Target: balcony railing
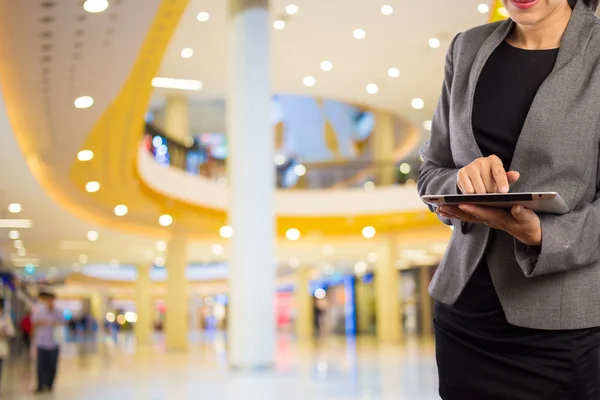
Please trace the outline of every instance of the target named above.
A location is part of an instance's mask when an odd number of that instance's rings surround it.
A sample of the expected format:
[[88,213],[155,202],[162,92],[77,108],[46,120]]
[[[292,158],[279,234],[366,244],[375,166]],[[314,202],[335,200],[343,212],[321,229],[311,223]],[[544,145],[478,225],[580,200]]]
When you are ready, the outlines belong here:
[[[381,162],[370,160],[346,160],[337,162],[305,163],[292,157],[286,158],[281,156],[273,162],[276,170],[277,187],[289,189],[316,189],[362,187],[368,192],[378,186],[414,184],[416,180],[420,161],[416,160],[397,162]],[[170,166],[223,183],[227,183],[226,160],[212,157],[210,149],[196,142],[184,143],[173,139],[152,125],[147,123],[144,138],[144,145],[158,163]]]

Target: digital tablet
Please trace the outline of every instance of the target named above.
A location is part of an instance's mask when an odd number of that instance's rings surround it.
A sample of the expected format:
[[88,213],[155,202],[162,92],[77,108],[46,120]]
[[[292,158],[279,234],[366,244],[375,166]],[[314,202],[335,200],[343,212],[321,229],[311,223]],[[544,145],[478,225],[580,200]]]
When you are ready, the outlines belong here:
[[515,205],[521,205],[524,207],[540,213],[555,214],[564,214],[568,212],[569,208],[557,192],[531,192],[529,193],[500,193],[488,194],[430,195],[422,196],[422,200],[427,203],[435,206],[469,204],[483,206],[502,208],[510,208]]

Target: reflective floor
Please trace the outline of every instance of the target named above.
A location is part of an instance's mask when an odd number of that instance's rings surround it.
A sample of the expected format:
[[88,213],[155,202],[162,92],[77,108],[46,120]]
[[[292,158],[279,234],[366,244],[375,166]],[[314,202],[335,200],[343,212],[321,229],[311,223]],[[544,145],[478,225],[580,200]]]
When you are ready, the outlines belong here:
[[410,339],[401,345],[379,345],[372,339],[349,339],[331,338],[309,343],[298,342],[289,337],[279,337],[277,345],[277,360],[275,368],[269,371],[230,371],[227,365],[224,339],[220,334],[192,338],[189,354],[165,353],[160,337],[155,348],[136,351],[133,338],[121,335],[117,340],[107,339],[100,344],[65,344],[62,350],[59,375],[54,394],[33,396],[35,366],[24,357],[6,364],[1,398],[25,400],[35,399],[80,400],[158,400],[217,399],[270,400],[274,399],[297,400],[335,399],[430,400],[437,399],[437,379],[432,340]]

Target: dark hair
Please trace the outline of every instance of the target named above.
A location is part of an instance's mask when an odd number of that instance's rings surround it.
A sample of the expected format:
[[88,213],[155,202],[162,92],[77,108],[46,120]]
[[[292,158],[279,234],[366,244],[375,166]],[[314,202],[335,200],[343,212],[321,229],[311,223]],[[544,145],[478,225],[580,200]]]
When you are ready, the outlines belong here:
[[595,12],[598,8],[600,3],[600,0],[568,0],[571,7],[575,7],[577,1],[582,1],[585,6],[591,10]]

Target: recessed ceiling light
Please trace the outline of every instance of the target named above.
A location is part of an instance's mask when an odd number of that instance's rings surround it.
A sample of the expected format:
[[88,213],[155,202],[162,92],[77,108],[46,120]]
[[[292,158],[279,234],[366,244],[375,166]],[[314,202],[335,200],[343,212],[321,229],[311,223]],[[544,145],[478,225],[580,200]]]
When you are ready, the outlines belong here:
[[367,226],[362,229],[362,234],[364,238],[370,239],[374,237],[376,233],[376,232],[375,228],[371,226]]
[[304,165],[300,164],[299,164],[294,167],[294,172],[297,176],[301,177],[305,175],[307,171],[306,167]]
[[431,131],[432,127],[432,122],[431,120],[427,120],[423,122],[423,128],[428,131]]
[[488,5],[489,4],[481,3],[483,4],[479,4],[477,8],[480,13],[482,14],[486,14],[488,13],[490,9]]
[[424,101],[420,98],[416,98],[411,101],[411,104],[414,109],[420,110],[418,109],[423,109],[425,105]]
[[287,160],[286,161],[286,156],[282,154],[277,154],[274,158],[274,163],[279,166],[284,165]]
[[333,63],[329,61],[323,61],[321,64],[321,69],[326,72],[331,71],[333,68]]
[[354,38],[360,40],[364,39],[366,36],[366,34],[365,30],[361,29],[355,29],[353,33]]
[[125,205],[117,205],[114,209],[114,211],[115,215],[120,216],[125,216],[128,212],[128,207]]
[[392,14],[393,14],[394,10],[392,6],[390,5],[383,5],[381,8],[381,10],[382,14],[388,16]]
[[88,231],[87,233],[87,237],[89,241],[97,241],[99,237],[99,236],[98,232],[94,231]]
[[286,231],[286,238],[291,241],[295,241],[299,239],[300,237],[300,232],[298,229],[294,228],[291,228]]
[[85,109],[91,107],[94,103],[94,99],[90,96],[83,96],[76,98],[74,102],[74,106],[79,109]]
[[298,14],[299,8],[298,6],[294,4],[289,4],[291,5],[286,6],[285,10],[287,14],[292,15]]
[[173,218],[172,216],[168,214],[164,214],[159,217],[159,224],[164,227],[166,227],[170,226],[173,222]]
[[88,260],[88,257],[84,254],[80,254],[78,258],[79,262],[82,264],[87,264]]
[[402,163],[399,168],[400,172],[404,174],[409,174],[411,170],[411,168],[410,164],[406,163]]
[[90,13],[97,13],[105,11],[109,6],[109,4],[107,0],[86,0],[83,5],[84,10]]
[[224,250],[223,246],[219,244],[216,244],[211,246],[211,252],[215,255],[222,255],[224,251]]
[[17,250],[17,254],[21,257],[26,256],[27,253],[25,248],[20,248],[18,249]]
[[308,76],[303,79],[303,81],[304,85],[308,87],[313,87],[316,83],[316,79],[312,76]]
[[77,157],[79,161],[89,161],[93,159],[94,155],[93,151],[89,150],[83,150],[78,153]]
[[14,230],[10,230],[8,235],[10,239],[14,240],[18,240],[20,238],[20,234],[19,231]]
[[298,258],[294,257],[292,258],[290,258],[288,262],[289,266],[293,268],[296,268],[300,266],[300,260]]
[[166,242],[167,241],[160,240],[155,243],[155,245],[156,249],[161,252],[163,252],[167,250],[168,246]]
[[283,20],[276,20],[275,22],[274,20],[273,27],[277,30],[283,30],[286,26],[286,22]]
[[15,240],[13,243],[14,247],[17,249],[23,248],[24,247],[23,242],[24,241],[19,240]]
[[379,89],[378,85],[374,83],[371,83],[367,85],[366,88],[367,93],[371,94],[375,94],[378,93]]
[[441,45],[441,43],[439,39],[435,38],[430,38],[428,42],[429,46],[433,49],[436,49],[440,47]]
[[0,228],[13,229],[22,229],[31,228],[33,224],[32,225],[32,220],[28,219],[0,219]]
[[392,78],[398,78],[400,75],[400,70],[397,68],[393,67],[388,69],[388,75]]
[[154,265],[157,267],[164,267],[165,265],[165,259],[162,257],[156,257],[154,260]]
[[369,193],[374,191],[376,187],[375,183],[372,181],[368,181],[364,183],[363,187],[366,192],[370,192]]
[[221,237],[225,238],[229,238],[231,237],[233,233],[233,229],[229,226],[224,226],[220,228],[219,232]]
[[160,77],[156,77],[152,79],[152,86],[156,88],[160,88],[175,89],[183,90],[198,91],[202,89],[203,85],[201,81],[196,80],[192,80],[171,78]]
[[96,181],[91,181],[86,184],[86,191],[90,193],[94,193],[99,191],[100,189],[100,183]]
[[14,214],[19,213],[22,211],[22,208],[21,204],[15,203],[13,203],[8,205],[8,210],[9,212]]
[[509,14],[506,8],[504,7],[502,7],[498,9],[498,13],[502,16],[505,17],[509,17]]
[[209,13],[205,12],[201,12],[197,14],[197,17],[196,17],[199,22],[204,22],[208,21],[210,17]]
[[192,57],[194,53],[194,52],[192,48],[191,48],[188,47],[181,50],[181,56],[184,58],[188,59]]

